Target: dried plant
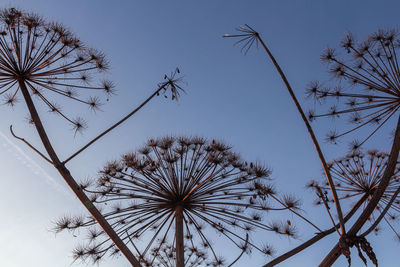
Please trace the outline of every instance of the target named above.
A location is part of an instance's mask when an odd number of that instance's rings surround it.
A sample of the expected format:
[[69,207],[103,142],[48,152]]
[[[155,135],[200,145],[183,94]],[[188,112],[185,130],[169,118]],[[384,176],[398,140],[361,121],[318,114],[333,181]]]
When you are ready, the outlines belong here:
[[[381,180],[385,169],[387,165],[389,155],[387,153],[371,150],[366,155],[360,151],[358,152],[352,153],[342,158],[333,161],[329,166],[338,192],[341,200],[346,200],[352,204],[360,199],[364,199],[363,204],[363,208],[367,205],[370,199]],[[389,184],[386,190],[376,208],[376,212],[379,214],[386,206],[396,192],[398,187],[400,186],[400,162],[398,162],[394,173],[390,180]],[[386,219],[395,220],[397,217],[396,213],[400,210],[400,197],[396,196],[395,201],[390,207],[391,213],[388,213]],[[320,185],[316,183],[311,183],[310,186],[314,188],[318,187],[324,190],[328,189],[325,184]],[[371,214],[371,222],[374,222],[376,218],[376,214]],[[396,236],[398,236],[397,232],[395,231]],[[394,229],[392,226],[390,228]]]
[[[337,86],[332,89],[326,88],[314,81],[307,90],[307,95],[312,96],[325,105],[324,99],[338,100],[326,113],[316,115],[312,111],[306,117],[285,75],[269,49],[261,38],[259,33],[249,26],[237,28],[238,34],[223,36],[239,38],[238,44],[242,44],[242,51],[247,53],[254,44],[261,44],[279,73],[291,96],[309,132],[321,161],[331,194],[336,207],[339,223],[335,223],[331,214],[326,190],[327,186],[322,187],[312,184],[315,188],[320,199],[319,202],[324,205],[333,224],[332,228],[322,231],[297,247],[278,257],[264,266],[273,266],[293,256],[336,230],[340,236],[338,243],[322,262],[320,266],[331,266],[342,253],[348,258],[350,254],[349,247],[357,246],[361,260],[365,260],[360,250],[367,252],[368,257],[377,265],[376,259],[365,236],[375,228],[395,202],[398,192],[393,192],[393,188],[387,189],[395,172],[400,146],[400,119],[397,123],[391,151],[387,156],[386,162],[380,178],[369,195],[365,193],[349,211],[344,217],[340,201],[331,171],[320,148],[319,143],[308,121],[320,116],[332,116],[337,117],[345,113],[351,114],[351,121],[358,124],[351,129],[340,133],[333,131],[326,138],[334,143],[337,138],[352,132],[366,125],[375,124],[376,126],[370,134],[362,140],[352,142],[352,149],[357,150],[391,118],[397,115],[399,90],[399,66],[396,53],[399,43],[397,35],[394,31],[379,31],[360,44],[356,44],[350,33],[342,43],[343,48],[354,56],[348,60],[342,60],[337,57],[333,49],[328,48],[322,56],[322,60],[329,62],[334,76],[351,83],[351,89],[345,90]],[[362,236],[357,236],[357,234],[374,212],[385,204],[384,210],[380,211],[375,222]],[[348,232],[345,227],[346,223],[364,203],[365,204],[361,213]],[[391,192],[391,197],[387,196],[387,192]],[[339,192],[343,190],[339,185]],[[341,232],[337,231],[340,225]],[[395,203],[393,209],[397,208]]]
[[16,104],[21,94],[29,110],[29,121],[34,124],[47,154],[47,156],[23,138],[16,136],[10,125],[10,130],[13,136],[23,142],[36,152],[44,159],[55,167],[91,215],[134,267],[141,266],[138,261],[76,182],[65,164],[113,129],[133,115],[153,98],[161,93],[171,92],[172,99],[176,99],[182,89],[179,85],[180,79],[177,75],[179,68],[169,76],[165,75],[165,81],[159,84],[157,88],[151,96],[131,112],[64,161],[60,160],[50,141],[36,106],[45,104],[49,111],[59,115],[71,124],[75,132],[80,131],[86,127],[86,122],[80,117],[71,118],[54,99],[62,100],[67,99],[70,103],[75,102],[86,105],[92,110],[97,110],[101,104],[100,97],[92,94],[100,91],[108,95],[114,94],[114,84],[102,78],[104,71],[108,69],[108,62],[103,53],[87,47],[65,27],[59,23],[47,22],[37,15],[11,8],[0,10],[0,93],[3,97],[4,103],[12,106]]
[[[365,154],[359,151],[350,154],[344,157],[334,161],[329,165],[338,193],[343,204],[347,202],[350,211],[354,207],[354,203],[358,203],[363,209],[367,206],[374,192],[381,181],[384,172],[387,166],[389,154],[373,150]],[[400,208],[400,198],[398,195],[400,191],[400,162],[397,162],[397,166],[386,190],[379,202],[374,213],[372,213],[369,219],[370,225],[364,225],[359,231],[358,236],[362,238],[366,241],[365,236],[372,232],[378,233],[380,229],[378,226],[382,218],[394,233],[397,240],[400,238],[399,232],[394,223],[398,219]],[[320,205],[323,201],[322,198],[327,196],[326,185],[317,183],[315,180],[308,185],[315,190],[320,199],[316,202]],[[360,248],[358,247],[360,257],[366,264],[366,259],[362,255]],[[377,265],[377,261],[375,255],[369,258]],[[357,246],[357,242],[353,244]],[[350,254],[348,258],[350,261]]]
[[[260,34],[248,25],[246,23],[245,26],[242,26],[236,29],[239,33],[237,34],[225,34],[224,37],[229,38],[237,38],[240,40],[235,43],[235,45],[242,45],[241,51],[247,53],[254,43],[258,46],[258,43],[260,43],[269,57],[273,63],[288,91],[304,123],[311,138],[324,170],[326,178],[333,196],[334,201],[339,219],[340,229],[341,227],[341,233],[337,230],[338,234],[342,235],[346,232],[342,212],[337,194],[332,178],[328,169],[325,157],[320,147],[319,143],[309,122],[292,88],[283,71],[273,55],[265,43],[261,38]],[[333,218],[329,209],[326,210],[331,220],[333,225],[335,226]]]
[[114,84],[110,81],[102,79],[97,85],[93,83],[99,81],[98,75],[108,69],[108,62],[103,53],[96,50],[88,48],[64,26],[58,23],[47,23],[36,14],[30,14],[14,9],[3,9],[0,13],[1,28],[0,33],[0,68],[1,72],[0,93],[3,97],[3,103],[13,106],[17,102],[19,95],[28,93],[34,97],[32,100],[42,102],[50,112],[57,114],[71,124],[76,132],[86,128],[86,122],[80,117],[73,118],[65,113],[62,107],[54,100],[61,97],[84,104],[93,110],[97,110],[101,104],[99,96],[89,96],[85,97],[80,95],[101,91],[109,95],[114,92]]
[[[165,245],[173,243],[176,254],[176,266],[180,267],[185,266],[184,254],[184,246],[197,249],[203,248],[209,255],[211,266],[224,266],[227,262],[220,257],[214,244],[213,244],[210,231],[214,230],[238,248],[239,253],[244,251],[249,253],[254,250],[268,255],[272,252],[272,248],[259,245],[249,237],[252,232],[261,229],[292,237],[296,235],[295,227],[288,223],[263,223],[264,212],[275,210],[292,210],[294,213],[300,203],[291,196],[278,197],[270,182],[270,170],[258,164],[246,163],[224,143],[197,137],[186,138],[165,137],[158,139],[150,139],[146,145],[136,152],[123,155],[122,160],[108,163],[100,172],[100,176],[94,184],[87,183],[82,185],[84,191],[89,192],[94,203],[104,208],[103,215],[111,224],[120,237],[127,243],[131,240],[139,239],[143,241],[141,247],[135,247],[139,258],[144,259],[149,266],[153,266]],[[57,230],[73,230],[84,228],[89,229],[89,236],[93,236],[95,240],[74,255],[84,260],[88,258],[95,260],[114,252],[114,246],[105,235],[90,235],[95,222],[90,218],[77,222],[71,217],[66,225],[65,219],[60,219],[56,226]],[[270,205],[273,200],[277,205]]]
[[[336,98],[337,104],[330,109],[330,113],[324,113],[319,115],[311,114],[310,118],[321,116],[336,116],[347,113],[351,115],[351,121],[357,125],[348,130],[340,133],[333,131],[329,134],[327,139],[334,142],[337,138],[350,133],[365,126],[372,125],[373,129],[368,135],[361,140],[352,141],[351,148],[355,151],[375,134],[383,125],[392,123],[391,117],[397,118],[397,126],[387,126],[395,128],[392,148],[387,160],[386,167],[378,184],[362,213],[347,233],[350,238],[343,238],[328,254],[322,262],[321,266],[330,266],[342,254],[348,257],[350,253],[348,247],[354,244],[346,244],[352,237],[356,238],[358,233],[374,212],[379,207],[379,203],[384,199],[385,193],[396,170],[396,166],[400,148],[400,117],[398,113],[399,79],[399,72],[397,54],[399,40],[396,31],[379,31],[372,34],[362,42],[356,42],[351,34],[348,34],[342,42],[342,46],[352,57],[346,60],[340,59],[330,47],[326,49],[321,59],[329,63],[331,72],[339,79],[352,84],[346,91],[337,86],[333,89],[323,89],[315,82],[308,90],[308,94],[313,95],[318,99],[329,99]],[[384,211],[379,217],[384,217]],[[386,210],[390,208],[391,203]]]
[[386,122],[392,123],[391,117],[395,117],[399,108],[400,92],[400,71],[398,63],[397,52],[399,45],[398,35],[394,30],[386,31],[380,30],[361,42],[356,41],[351,33],[347,34],[340,46],[346,51],[348,56],[339,57],[333,48],[327,48],[321,56],[321,60],[328,63],[330,73],[340,82],[347,83],[348,87],[340,84],[332,88],[322,85],[318,82],[312,82],[307,90],[307,94],[313,97],[325,106],[327,101],[334,102],[327,112],[319,114],[310,111],[309,118],[312,119],[322,117],[338,117],[342,115],[349,115],[348,121],[355,125],[352,128],[342,132],[333,131],[328,134],[327,140],[334,142],[339,138],[363,127],[371,126],[372,130],[368,135],[361,140],[357,140],[352,143],[351,148],[356,150],[376,133]]

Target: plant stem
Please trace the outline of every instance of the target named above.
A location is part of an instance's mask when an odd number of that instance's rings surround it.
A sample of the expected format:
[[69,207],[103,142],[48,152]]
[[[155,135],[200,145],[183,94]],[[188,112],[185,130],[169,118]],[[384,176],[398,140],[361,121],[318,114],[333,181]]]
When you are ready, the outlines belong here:
[[[345,228],[342,211],[337,193],[325,159],[318,142],[313,131],[311,126],[308,121],[289,83],[285,75],[277,62],[274,57],[261,38],[258,32],[255,32],[256,37],[260,42],[266,52],[272,61],[275,67],[279,73],[291,96],[291,97],[295,104],[306,126],[322,164],[324,171],[326,177],[330,188],[332,193],[333,198],[336,208],[339,219],[339,222],[342,233],[342,236],[346,234]],[[334,226],[336,224],[333,222]]]
[[184,244],[183,223],[183,207],[180,205],[178,205],[175,210],[175,229],[176,249],[176,267],[184,267]]
[[[398,119],[394,140],[391,151],[389,156],[387,165],[379,186],[377,187],[368,204],[350,230],[349,229],[348,236],[350,237],[355,236],[365,223],[373,212],[378,204],[384,193],[386,189],[389,184],[390,180],[394,173],[397,162],[398,157],[400,148],[400,115]],[[331,266],[337,259],[341,255],[341,251],[340,247],[338,243],[328,254],[325,258],[320,264],[319,267]]]
[[317,230],[317,231],[322,232],[322,230],[309,220],[291,208],[289,207],[283,202],[276,197],[272,195],[270,196],[280,204],[286,208],[300,218],[309,224]]
[[[236,259],[229,265],[226,267],[232,267],[243,255],[246,251],[246,249],[242,249],[242,251]],[[249,236],[247,235],[249,234],[246,234],[246,238],[245,242],[244,247],[247,247],[248,243]]]
[[396,199],[398,195],[400,192],[400,186],[399,186],[393,195],[390,200],[386,205],[386,206],[379,216],[374,222],[361,236],[364,237],[371,233],[377,226],[384,217],[390,208],[392,204]]
[[69,161],[79,154],[95,142],[112,130],[118,126],[133,115],[149,102],[152,98],[158,94],[163,89],[168,85],[168,83],[164,83],[164,85],[160,87],[150,96],[140,105],[135,109],[120,120],[116,123],[100,134],[85,145],[72,155],[70,157],[63,161],[63,165]]
[[63,178],[81,202],[95,219],[121,252],[134,267],[140,267],[139,263],[125,244],[116,233],[98,210],[89,199],[78,184],[71,175],[69,171],[59,159],[51,144],[31,97],[23,79],[19,79],[18,83],[37,131],[42,142],[53,164]]

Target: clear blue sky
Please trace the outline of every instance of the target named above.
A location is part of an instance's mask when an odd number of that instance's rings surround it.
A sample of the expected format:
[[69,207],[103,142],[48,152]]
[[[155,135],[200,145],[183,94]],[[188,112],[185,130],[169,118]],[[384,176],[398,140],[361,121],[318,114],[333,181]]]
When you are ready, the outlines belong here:
[[[303,186],[312,178],[320,178],[321,169],[310,139],[279,77],[261,49],[253,49],[245,57],[233,44],[233,40],[222,39],[223,33],[233,33],[235,27],[248,23],[260,32],[286,73],[302,104],[311,105],[304,97],[304,90],[308,82],[315,79],[327,80],[326,68],[319,60],[320,52],[328,45],[336,46],[348,29],[361,38],[379,28],[399,27],[400,2],[396,1],[375,1],[371,0],[305,1],[274,0],[264,1],[117,1],[73,0],[66,1],[42,0],[0,1],[3,7],[17,7],[38,13],[50,20],[56,20],[70,27],[84,42],[105,52],[111,62],[110,78],[117,84],[118,94],[102,107],[103,112],[95,114],[85,110],[90,128],[82,134],[75,135],[63,121],[49,117],[46,126],[55,145],[63,158],[137,105],[149,95],[164,75],[179,66],[185,76],[187,94],[183,94],[178,104],[162,98],[154,100],[138,114],[71,162],[69,166],[76,178],[92,177],[106,161],[117,158],[121,153],[137,148],[149,138],[170,134],[198,135],[225,140],[246,159],[264,162],[273,169],[274,182],[280,191],[293,192],[302,197],[306,213],[322,227],[331,227],[324,210],[312,206],[313,196]],[[18,134],[40,147],[38,138],[33,128],[26,124],[27,111],[21,101],[15,108],[0,106],[2,117],[0,125],[0,156],[2,179],[0,234],[0,267],[56,267],[72,266],[71,250],[80,241],[68,234],[55,235],[48,230],[52,227],[51,221],[64,214],[78,214],[84,211],[55,171],[28,149],[11,137],[8,128],[11,123]],[[399,247],[388,231],[370,239],[381,266],[393,266]],[[280,266],[315,266],[335,243],[335,236],[305,251]],[[277,246],[279,254],[312,236],[312,229],[306,228],[300,231],[300,241],[291,241],[265,233],[261,237]],[[342,155],[347,149],[346,141],[337,147],[322,143],[329,159]],[[387,135],[383,133],[368,146],[387,150]],[[320,120],[315,125],[317,134],[322,140],[331,121]],[[110,259],[99,266],[128,266],[124,259]],[[263,262],[257,257],[243,259],[239,265],[258,266]],[[354,251],[354,266],[362,266]],[[345,264],[342,258],[336,266]],[[74,262],[73,266],[86,266]]]

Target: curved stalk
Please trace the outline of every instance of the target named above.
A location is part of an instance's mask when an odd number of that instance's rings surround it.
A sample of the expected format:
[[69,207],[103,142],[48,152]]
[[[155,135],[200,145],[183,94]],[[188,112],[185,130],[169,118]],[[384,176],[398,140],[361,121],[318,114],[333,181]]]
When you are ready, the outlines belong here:
[[12,128],[14,126],[10,125],[9,129],[13,137],[23,142],[30,148],[43,158],[43,159],[49,163],[54,166],[53,162],[44,155],[37,149],[27,141],[23,138],[20,137],[15,134]]
[[[342,236],[346,234],[345,228],[342,211],[337,193],[330,173],[324,156],[310,124],[301,107],[285,75],[277,62],[274,57],[261,38],[258,32],[254,32],[256,38],[259,41],[270,58],[281,77],[284,83],[288,90],[290,95],[296,106],[305,124],[314,145],[319,157],[323,167],[324,173],[327,179],[333,198],[336,208],[339,219],[340,229],[341,227]],[[334,226],[336,224],[333,222]]]
[[[227,267],[231,267],[242,257],[246,250],[244,248],[241,253],[239,255],[232,263],[227,266]],[[246,234],[246,238],[244,246],[245,248],[248,244],[248,234]]]

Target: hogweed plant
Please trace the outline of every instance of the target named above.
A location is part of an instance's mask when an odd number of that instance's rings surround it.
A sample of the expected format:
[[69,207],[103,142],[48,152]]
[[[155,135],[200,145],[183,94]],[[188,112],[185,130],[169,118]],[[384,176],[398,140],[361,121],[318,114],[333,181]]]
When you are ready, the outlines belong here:
[[[346,53],[347,57],[338,56],[332,48],[327,48],[320,58],[329,64],[331,73],[342,83],[348,83],[347,88],[343,89],[339,85],[332,89],[327,88],[323,89],[316,83],[308,89],[308,93],[313,95],[318,99],[331,99],[336,103],[330,109],[329,113],[310,114],[310,118],[325,116],[337,116],[349,114],[350,120],[355,126],[343,132],[331,132],[328,136],[329,140],[334,141],[339,137],[349,134],[361,128],[372,126],[371,132],[361,140],[357,140],[352,143],[352,149],[356,150],[380,130],[382,125],[386,124],[395,131],[391,151],[388,157],[385,170],[377,187],[363,212],[348,232],[348,236],[355,237],[360,230],[376,209],[384,195],[396,170],[396,166],[400,147],[400,117],[398,112],[399,106],[400,88],[398,83],[400,76],[397,54],[399,42],[398,34],[394,31],[379,30],[360,42],[356,41],[351,33],[347,34],[341,44]],[[343,251],[339,242],[320,265],[328,265],[333,263]],[[393,122],[397,120],[397,126],[394,126]]]
[[[336,259],[342,254],[349,258],[350,252],[349,248],[364,242],[365,249],[369,248],[363,240],[364,236],[357,236],[357,234],[379,205],[386,205],[376,222],[380,222],[396,199],[397,193],[393,193],[391,200],[387,200],[384,196],[396,169],[397,159],[400,147],[400,119],[397,123],[391,151],[384,164],[385,168],[372,193],[367,199],[361,198],[344,217],[340,202],[341,203],[331,171],[320,148],[318,141],[308,121],[317,118],[329,116],[338,117],[344,114],[350,114],[352,122],[356,124],[353,128],[339,133],[333,131],[327,136],[328,141],[334,141],[340,137],[353,132],[365,126],[374,125],[372,132],[362,140],[352,142],[352,149],[356,150],[381,128],[383,124],[388,123],[398,116],[400,89],[399,84],[400,76],[397,52],[399,45],[399,40],[396,31],[379,31],[360,43],[356,42],[350,33],[341,44],[349,56],[347,60],[339,58],[333,49],[328,48],[320,59],[329,63],[331,73],[341,81],[350,83],[349,88],[345,90],[340,86],[336,86],[332,89],[327,88],[314,81],[307,90],[307,94],[315,96],[318,101],[324,104],[330,99],[335,102],[328,112],[317,114],[311,112],[306,115],[300,105],[285,75],[269,49],[261,38],[259,33],[247,25],[237,29],[239,34],[227,34],[223,37],[231,37],[240,39],[235,43],[242,46],[242,52],[247,53],[252,46],[261,44],[267,54],[274,64],[290,94],[309,132],[321,161],[330,191],[335,204],[339,222],[335,223],[329,209],[327,194],[324,188],[316,187],[317,193],[333,224],[332,228],[317,234],[312,238],[294,249],[278,257],[265,266],[272,266],[294,255],[335,231],[340,234],[339,242],[323,261],[320,266],[331,266]],[[363,203],[366,205],[356,221],[347,232],[344,225]],[[339,225],[342,232],[337,231]]]
[[0,41],[0,67],[1,71],[0,94],[3,98],[3,103],[12,106],[16,104],[20,95],[24,97],[28,91],[35,101],[41,102],[47,107],[49,111],[57,114],[71,124],[75,131],[80,131],[86,127],[85,121],[80,117],[73,118],[64,111],[62,107],[54,99],[66,99],[79,102],[94,110],[99,108],[101,104],[98,96],[81,97],[80,94],[101,91],[112,95],[114,86],[111,81],[103,80],[98,84],[93,84],[93,80],[99,80],[96,76],[108,69],[108,62],[102,53],[93,49],[87,49],[81,41],[60,24],[54,23],[46,23],[37,15],[24,13],[15,9],[3,9],[0,14],[0,18],[2,25]]
[[400,105],[400,71],[397,60],[397,50],[399,45],[396,32],[379,30],[363,41],[357,42],[351,33],[347,34],[340,46],[345,50],[347,56],[341,56],[333,49],[328,47],[321,56],[321,60],[328,64],[330,73],[340,83],[332,88],[322,85],[318,82],[312,82],[307,90],[307,94],[325,105],[325,102],[334,102],[327,112],[321,113],[310,112],[308,117],[312,120],[319,117],[338,117],[344,115],[348,115],[348,119],[354,126],[347,130],[340,132],[333,131],[327,135],[327,139],[332,142],[343,136],[351,133],[363,127],[369,126],[372,128],[370,133],[361,140],[355,140],[352,144],[351,149],[356,150],[375,134],[386,122],[390,123],[392,118],[395,118]]
[[[365,208],[369,202],[373,194],[380,182],[388,162],[389,154],[375,150],[371,150],[366,154],[360,151],[354,152],[342,158],[335,160],[329,164],[329,168],[332,174],[340,199],[343,203],[347,202],[349,209],[353,208],[354,203],[362,203],[361,207]],[[360,248],[364,251],[374,264],[377,265],[377,259],[372,249],[364,250],[366,246],[367,242],[365,238],[372,231],[377,234],[380,230],[379,223],[383,219],[398,240],[400,238],[399,231],[394,223],[398,220],[400,208],[400,198],[398,195],[400,191],[400,162],[397,162],[396,168],[394,174],[391,178],[388,187],[376,207],[376,209],[369,219],[370,225],[365,224],[360,230],[359,236],[353,241],[361,258],[366,265],[366,259],[362,254]],[[316,191],[317,195],[321,196],[321,191],[327,196],[326,185],[315,181],[311,181],[308,186]],[[316,204],[322,204],[321,197]],[[349,264],[352,259],[348,256]]]
[[260,43],[269,57],[273,63],[288,91],[306,127],[315,147],[317,153],[319,157],[325,173],[326,178],[333,196],[334,201],[339,219],[339,225],[341,229],[340,233],[335,223],[330,211],[328,208],[326,210],[337,233],[342,236],[345,235],[345,225],[342,211],[337,193],[324,156],[320,147],[319,143],[309,122],[308,119],[295,95],[293,90],[283,71],[273,55],[264,42],[261,38],[260,34],[248,25],[247,24],[238,28],[237,27],[238,34],[225,34],[224,37],[227,38],[235,38],[239,39],[234,45],[242,45],[241,51],[246,54],[249,50],[255,43],[256,47]]
[[[375,150],[371,150],[366,153],[360,151],[354,152],[343,157],[335,160],[329,163],[329,168],[332,174],[341,202],[347,202],[351,205],[363,198],[362,208],[365,208],[370,200],[373,194],[380,182],[388,162],[389,154]],[[376,221],[382,213],[385,216],[384,219],[397,238],[400,238],[398,231],[395,230],[395,226],[390,223],[397,219],[400,208],[400,198],[397,192],[400,185],[400,162],[397,162],[396,168],[394,173],[390,180],[389,185],[386,190],[369,221],[372,225],[376,225]],[[315,181],[311,181],[308,186],[316,190],[318,195],[320,190],[324,192],[329,188],[325,183],[320,184]],[[393,205],[390,205],[390,212],[381,213],[391,200]],[[380,228],[373,228],[375,232]],[[319,204],[322,204],[320,199]]]
[[[241,51],[247,53],[254,44],[258,46],[259,42],[261,44],[268,56],[270,58],[279,74],[287,89],[306,127],[314,145],[317,153],[319,157],[324,170],[326,178],[330,187],[333,197],[335,203],[341,229],[341,233],[337,230],[338,233],[342,235],[345,233],[345,225],[343,219],[343,215],[333,181],[328,170],[326,161],[321,149],[319,143],[309,122],[301,106],[296,97],[292,88],[283,71],[277,62],[275,58],[264,42],[261,38],[259,33],[248,25],[242,26],[237,28],[238,34],[225,34],[224,37],[227,38],[235,38],[239,39],[234,45],[242,45]],[[332,222],[334,226],[335,225],[334,221],[330,212],[328,208],[327,211]]]
[[97,93],[102,92],[110,96],[114,91],[114,86],[112,82],[101,78],[108,67],[108,62],[103,53],[87,47],[65,27],[59,23],[47,22],[37,15],[11,8],[0,10],[0,94],[3,98],[4,103],[13,106],[17,103],[18,98],[22,97],[28,108],[30,115],[30,121],[34,124],[45,149],[47,156],[23,138],[19,137],[10,129],[13,136],[22,141],[55,167],[79,199],[85,206],[96,221],[133,266],[140,266],[129,249],[82,190],[70,173],[65,164],[111,130],[133,115],[155,96],[161,93],[171,92],[173,98],[177,98],[181,89],[177,83],[180,78],[176,77],[176,71],[170,76],[166,76],[165,80],[147,100],[125,117],[84,146],[65,161],[61,161],[53,147],[44,127],[37,108],[38,105],[43,105],[73,126],[75,132],[80,131],[86,127],[86,123],[82,117],[71,117],[57,101],[65,101],[66,105],[78,102],[93,110],[98,109],[101,104],[100,98]]
[[[272,253],[272,248],[251,238],[252,232],[260,230],[269,231],[290,237],[296,237],[295,227],[289,223],[268,223],[263,220],[266,212],[290,210],[301,216],[297,211],[299,202],[290,195],[278,196],[270,183],[270,170],[260,164],[246,163],[224,143],[197,137],[165,137],[158,139],[150,139],[147,144],[137,151],[123,155],[121,160],[110,162],[101,170],[96,181],[82,184],[83,190],[91,195],[92,202],[104,209],[103,214],[115,231],[125,243],[132,242],[141,246],[135,246],[137,257],[147,266],[156,266],[165,253],[165,246],[169,248],[169,256],[175,261],[176,267],[191,266],[188,254],[192,255],[202,251],[208,256],[200,266],[226,266],[230,262],[219,256],[218,247],[211,238],[217,234],[237,248],[239,257],[244,253],[255,251],[268,255]],[[56,224],[56,231],[67,230],[74,232],[82,228],[87,229],[90,239],[89,243],[76,249],[74,253],[76,259],[97,261],[108,254],[112,255],[118,251],[107,236],[99,234],[95,227],[96,223],[92,218],[72,217],[63,217]]]

